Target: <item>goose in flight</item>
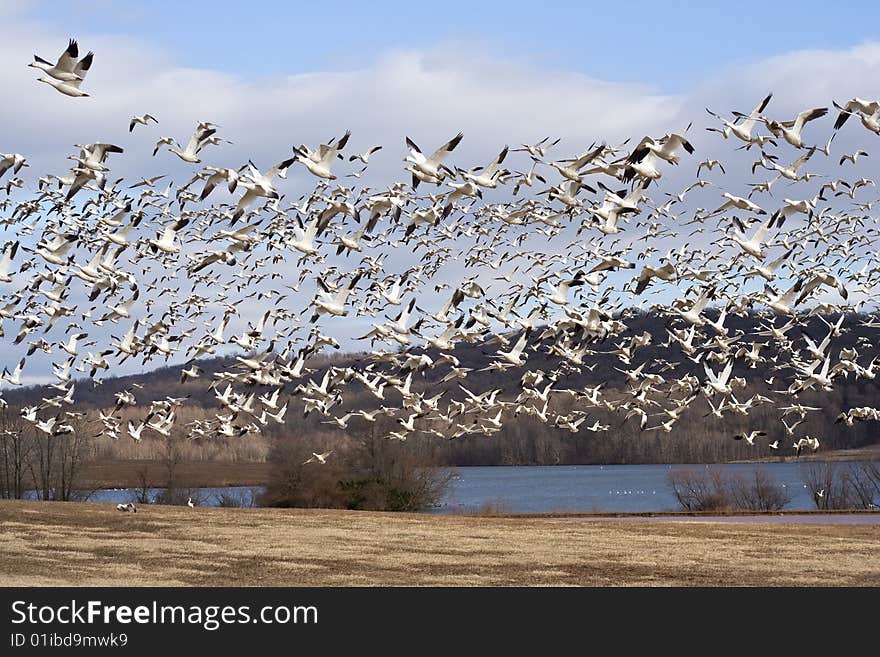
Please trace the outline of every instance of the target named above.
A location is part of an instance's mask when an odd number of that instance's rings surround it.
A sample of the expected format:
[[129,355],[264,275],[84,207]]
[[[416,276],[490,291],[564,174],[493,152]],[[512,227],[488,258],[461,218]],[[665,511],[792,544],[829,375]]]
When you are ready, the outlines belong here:
[[350,162],[357,160],[361,161],[365,165],[367,165],[371,156],[383,148],[380,144],[371,148],[365,152],[356,154],[350,156],[348,160]]
[[322,453],[317,453],[313,452],[311,457],[307,460],[302,463],[302,465],[306,465],[312,463],[326,464],[327,458],[334,452],[332,450]]
[[24,385],[21,379],[21,375],[25,362],[25,358],[22,358],[11,373],[4,367],[2,374],[2,380],[7,382],[12,385],[19,386]]
[[129,128],[129,132],[132,133],[136,125],[141,125],[148,126],[148,121],[152,121],[158,125],[158,120],[153,116],[148,113],[140,116],[135,116],[131,118]]
[[748,211],[760,215],[764,215],[768,213],[753,202],[746,198],[736,196],[726,191],[722,196],[727,199],[723,204],[707,216],[713,216],[732,208]]
[[[775,222],[779,228],[784,220],[784,215],[776,213],[758,227],[752,237],[746,240],[737,235],[732,236],[732,240],[746,253],[761,261],[765,259],[765,254],[763,250],[763,244],[769,231],[773,228]],[[734,221],[740,233],[744,236],[747,229],[738,218],[734,216]]]
[[526,357],[524,353],[526,345],[531,333],[530,329],[526,329],[520,336],[513,348],[506,352],[501,350],[496,353],[511,366],[520,366],[524,365],[526,361]]
[[155,157],[159,150],[163,146],[167,146],[169,147],[173,145],[179,149],[180,145],[174,138],[165,136],[167,137],[161,137],[156,143],[153,150],[152,155]]
[[521,147],[512,149],[512,152],[527,152],[534,158],[540,159],[545,157],[547,150],[556,145],[561,141],[560,137],[549,143],[550,138],[549,136],[544,138],[535,144],[521,144]]
[[336,180],[337,176],[331,172],[331,166],[340,152],[345,146],[350,136],[350,131],[347,131],[338,141],[334,140],[327,144],[321,144],[316,151],[311,152],[306,146],[294,147],[295,160],[301,163],[315,176],[331,180]]
[[776,171],[785,178],[794,182],[808,179],[808,174],[802,175],[798,173],[799,169],[809,160],[816,151],[815,147],[811,147],[806,153],[795,160],[787,167],[781,166],[775,162],[776,156],[766,154],[759,160],[759,164],[764,167]]
[[657,141],[647,135],[627,158],[628,165],[624,171],[623,178],[625,182],[631,180],[637,176],[649,181],[659,179],[663,173],[657,168],[657,164],[662,160],[674,165],[678,164],[680,158],[677,154],[678,150],[683,149],[691,155],[694,151],[694,147],[683,136],[676,134],[668,134]]
[[803,279],[798,279],[790,288],[783,293],[773,296],[767,303],[768,306],[779,313],[793,316],[795,313],[793,306],[797,303],[796,299],[803,286]]
[[189,223],[189,218],[183,218],[165,227],[160,237],[154,239],[150,239],[146,242],[154,253],[158,250],[170,254],[179,253],[181,248],[177,243],[177,233]]
[[819,440],[816,438],[811,438],[810,436],[806,436],[796,441],[793,445],[793,447],[796,451],[796,456],[800,456],[803,449],[810,449],[813,451],[817,451],[819,447]]
[[752,270],[745,275],[745,278],[750,278],[757,275],[770,282],[775,281],[777,269],[790,257],[794,250],[793,248],[787,251],[781,256],[766,264],[760,263],[753,266]]
[[334,293],[319,277],[318,284],[322,291],[322,295],[316,296],[313,302],[315,310],[310,322],[315,323],[321,314],[327,313],[336,316],[345,316],[349,313],[346,304],[348,297],[357,284],[361,277],[360,272],[348,281],[345,285],[338,288]]
[[74,79],[70,80],[60,80],[50,76],[41,76],[38,81],[46,83],[53,87],[62,94],[72,97],[88,97],[90,94],[84,92],[79,88],[86,76],[93,62],[94,53],[90,52],[75,64],[73,68]]
[[[860,157],[869,157],[869,153],[861,149],[859,149],[851,154],[843,154],[839,160],[839,165],[842,166],[845,161],[849,161],[851,163],[855,165]],[[2,175],[2,171],[0,171],[0,175]]]
[[654,267],[650,265],[645,265],[637,278],[634,294],[639,296],[647,288],[653,278],[658,278],[664,281],[673,281],[677,276],[677,271],[673,264],[669,262],[659,267]]
[[464,177],[476,185],[487,188],[497,188],[498,179],[501,173],[500,167],[508,153],[508,148],[506,145],[495,159],[489,165],[475,173],[478,169],[473,169],[464,173]]
[[427,158],[422,151],[409,136],[405,138],[406,145],[410,150],[410,154],[403,160],[411,165],[405,169],[413,174],[412,185],[414,189],[422,182],[434,183],[439,185],[445,174],[455,175],[448,167],[443,166],[443,161],[457,146],[463,138],[463,133],[458,133],[457,135],[441,146]]
[[743,440],[750,446],[754,446],[754,442],[757,437],[762,437],[767,435],[766,431],[760,430],[752,430],[748,432],[739,433],[734,436],[734,440],[738,441]]
[[13,279],[10,273],[11,264],[17,252],[20,243],[17,241],[5,246],[3,252],[3,256],[0,260],[0,282],[11,283]]
[[192,135],[185,149],[173,148],[169,147],[168,150],[176,155],[185,162],[192,163],[199,163],[202,161],[198,158],[198,154],[208,141],[216,132],[217,128],[211,124],[204,123],[200,123]]
[[707,379],[706,383],[708,391],[712,391],[717,392],[722,395],[728,395],[732,393],[732,389],[729,383],[734,362],[734,359],[729,359],[720,373],[716,375],[708,365],[704,363],[704,369]]
[[109,154],[114,153],[119,154],[124,153],[124,149],[118,145],[107,143],[76,144],[75,146],[80,149],[80,156],[71,156],[71,158],[76,160],[81,166],[92,171],[102,172],[108,170],[104,164]]
[[699,162],[696,176],[699,177],[702,169],[705,168],[710,171],[716,166],[720,169],[722,173],[726,174],[725,170],[722,163],[717,159],[709,159]]
[[13,174],[17,174],[22,167],[28,167],[29,165],[23,155],[17,153],[9,154],[0,153],[0,178],[8,171],[12,169]]
[[78,44],[76,40],[70,39],[67,47],[54,64],[34,54],[34,61],[27,66],[41,70],[53,78],[63,82],[71,82],[81,80],[81,78],[75,71],[78,55]]
[[243,168],[238,170],[229,168],[209,166],[205,166],[205,172],[194,177],[193,182],[203,175],[204,186],[198,198],[199,201],[204,201],[219,184],[225,180],[229,193],[234,193],[240,179],[240,173]]
[[[805,147],[802,137],[802,132],[805,125],[809,122],[827,115],[828,107],[822,107],[802,111],[792,121],[776,121],[767,119],[764,117],[757,117],[757,120],[764,122],[769,130],[776,136],[784,138],[786,142],[799,149]],[[741,115],[737,115],[743,118],[748,118]]]
[[834,130],[839,130],[846,122],[850,115],[856,114],[860,119],[864,127],[876,134],[880,135],[880,102],[876,101],[868,101],[855,97],[847,102],[844,106],[840,106],[836,101],[833,101],[834,108],[841,110],[834,124]]
[[580,171],[586,166],[601,156],[606,150],[607,146],[603,143],[590,150],[587,151],[573,160],[561,160],[557,162],[550,162],[548,165],[554,168],[565,178],[573,182],[580,182],[583,176],[591,171]]
[[[774,94],[770,93],[756,106],[748,116],[737,113],[735,113],[736,119],[734,122],[724,119],[707,108],[706,111],[714,117],[720,119],[725,127],[723,130],[715,128],[708,129],[719,132],[726,138],[732,134],[749,145],[756,143],[763,145],[761,138],[752,136],[752,131],[759,117],[764,110]],[[736,122],[741,118],[743,119],[741,123]]]
[[705,308],[710,300],[715,297],[715,287],[713,286],[704,290],[701,294],[686,311],[676,309],[677,314],[691,324],[698,326],[705,326],[706,320],[702,316],[702,312]]
[[583,272],[579,271],[577,275],[573,279],[560,281],[556,286],[551,285],[551,293],[545,298],[556,305],[566,306],[568,303],[568,292],[571,287],[580,286],[586,282]]

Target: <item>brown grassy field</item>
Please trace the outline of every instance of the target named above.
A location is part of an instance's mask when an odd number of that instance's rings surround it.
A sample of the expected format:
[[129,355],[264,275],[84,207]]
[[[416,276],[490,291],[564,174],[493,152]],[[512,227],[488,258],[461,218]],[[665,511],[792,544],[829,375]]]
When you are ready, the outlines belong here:
[[15,586],[54,585],[206,586],[512,585],[680,585],[688,586],[769,585],[880,586],[880,527],[649,522],[585,522],[568,519],[500,518],[309,510],[191,508],[150,506],[135,514],[119,513],[112,505],[0,501],[0,584]]

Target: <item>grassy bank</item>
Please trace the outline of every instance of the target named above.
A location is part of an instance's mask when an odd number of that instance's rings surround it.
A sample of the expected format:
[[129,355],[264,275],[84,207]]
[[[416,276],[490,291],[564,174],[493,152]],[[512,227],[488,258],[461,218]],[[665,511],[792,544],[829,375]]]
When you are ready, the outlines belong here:
[[0,580],[6,585],[234,585],[700,585],[813,585],[880,586],[880,528],[868,526],[765,525],[634,521],[625,523],[546,519],[497,518],[309,510],[253,509],[221,509],[149,506],[134,514],[119,513],[111,505],[0,501]]

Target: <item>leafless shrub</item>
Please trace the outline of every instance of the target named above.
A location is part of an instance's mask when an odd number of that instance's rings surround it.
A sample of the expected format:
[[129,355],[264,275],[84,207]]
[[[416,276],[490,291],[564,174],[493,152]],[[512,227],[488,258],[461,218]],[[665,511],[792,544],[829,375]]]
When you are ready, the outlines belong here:
[[252,508],[257,506],[257,501],[258,495],[256,489],[246,489],[248,490],[235,492],[229,491],[224,491],[215,496],[216,506],[226,508]]
[[435,505],[441,500],[452,476],[448,469],[435,466],[415,442],[404,444],[388,440],[382,431],[372,427],[358,434],[347,436],[347,440],[335,443],[332,456],[325,464],[306,463],[313,452],[330,449],[326,442],[318,443],[300,436],[293,436],[278,440],[270,453],[270,461],[273,465],[272,480],[259,501],[265,506],[339,508],[390,511],[419,511]]
[[725,473],[720,468],[713,467],[700,470],[690,469],[671,470],[666,477],[681,508],[688,511],[724,511],[728,510],[773,511],[782,509],[792,500],[785,488],[775,482],[763,468],[756,468],[749,473]]
[[154,487],[149,476],[149,468],[145,465],[138,467],[136,473],[138,484],[132,491],[131,494],[134,503],[143,505],[155,503],[156,494],[152,491]]
[[866,509],[875,508],[880,504],[880,467],[876,461],[861,463],[837,463],[833,462],[804,464],[801,469],[802,478],[810,492],[817,509],[824,510]]
[[731,507],[725,487],[723,473],[717,468],[708,468],[703,470],[685,469],[672,470],[667,474],[667,479],[681,508],[688,511],[723,511]]
[[784,487],[776,483],[763,468],[758,467],[748,474],[738,474],[732,475],[727,479],[725,487],[734,508],[743,510],[764,511],[777,511],[783,509],[791,500],[791,496]]

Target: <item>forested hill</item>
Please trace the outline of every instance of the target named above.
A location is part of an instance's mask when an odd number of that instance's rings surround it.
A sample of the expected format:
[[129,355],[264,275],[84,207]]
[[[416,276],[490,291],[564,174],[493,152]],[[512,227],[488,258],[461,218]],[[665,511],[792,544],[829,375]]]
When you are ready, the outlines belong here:
[[[690,358],[674,342],[667,346],[674,323],[653,313],[634,313],[625,318],[626,330],[617,337],[595,342],[579,366],[551,352],[540,328],[530,333],[527,366],[500,371],[489,368],[501,346],[496,335],[473,343],[459,342],[450,352],[467,377],[444,381],[452,365],[436,349],[410,349],[408,356],[427,355],[436,365],[415,370],[411,387],[429,397],[444,392],[441,405],[462,397],[461,384],[474,394],[499,389],[498,399],[512,402],[522,393],[522,372],[539,370],[552,379],[550,417],[571,413],[580,397],[600,385],[600,396],[610,404],[586,408],[587,421],[575,432],[535,416],[521,407],[540,408],[539,400],[505,407],[506,420],[498,433],[468,434],[449,441],[456,427],[432,427],[445,435],[412,435],[408,442],[443,462],[454,464],[525,464],[623,462],[706,462],[793,454],[792,440],[807,435],[819,438],[822,450],[864,446],[878,441],[878,422],[835,422],[841,412],[855,407],[874,406],[880,398],[871,365],[880,345],[880,330],[864,315],[848,314],[827,349],[833,367],[839,369],[830,392],[811,389],[792,395],[786,391],[798,375],[791,365],[792,352],[804,362],[811,362],[805,337],[820,345],[840,316],[804,316],[786,334],[789,346],[766,334],[766,325],[783,326],[783,318],[755,314],[729,315],[724,324],[732,341],[728,353],[735,361],[733,376],[745,378],[746,386],[734,392],[737,403],[760,396],[746,412],[727,410],[720,418],[711,414],[709,401],[697,398],[684,409],[669,431],[663,428],[664,410],[673,408],[683,394],[674,390],[674,382],[690,376],[706,382],[704,356],[720,351],[711,327],[700,330]],[[183,396],[191,416],[209,418],[222,409],[209,382],[219,374],[241,368],[233,356],[197,361],[203,372],[199,378],[180,383],[182,365],[160,368],[145,374],[106,379],[99,386],[86,379],[76,380],[76,404],[63,410],[85,410],[114,407],[116,392],[132,390],[144,415],[152,400]],[[393,431],[401,412],[368,424],[355,415],[344,430],[325,423],[329,418],[314,412],[303,417],[303,407],[297,396],[292,396],[284,425],[267,425],[262,432],[268,436],[292,436],[323,441],[346,440],[364,431]],[[371,357],[367,353],[345,354],[324,352],[307,360],[304,375],[283,387],[282,394],[291,394],[296,386],[311,380],[319,383],[329,366],[337,373],[357,361],[362,368]],[[358,380],[349,380],[340,387],[342,403],[330,409],[330,416],[340,417],[350,410],[379,408],[382,404]],[[59,393],[54,388],[43,386],[3,390],[3,397],[12,408],[34,405]],[[635,401],[640,386],[626,375],[644,365],[639,373],[662,377],[663,382]],[[751,447],[733,435],[758,429],[768,433]],[[822,410],[807,412],[802,422],[793,428],[800,415],[783,410],[794,402]],[[647,431],[640,428],[638,416],[627,418],[627,411],[638,404],[648,413]],[[842,357],[858,364],[860,377],[840,366]],[[633,337],[651,342],[627,353]],[[759,344],[758,356],[750,361],[745,352],[754,352],[752,344]],[[711,359],[708,366],[718,372],[723,364]],[[398,401],[400,396],[390,385],[388,394]],[[255,386],[254,391],[264,394],[272,388]],[[378,361],[373,370],[381,374],[384,365]],[[778,438],[778,451],[766,446]],[[708,309],[706,315],[717,318],[717,310]],[[503,336],[513,344],[518,334]],[[600,425],[598,432],[586,429],[595,423]],[[221,391],[227,385],[221,381],[214,386]],[[711,403],[717,408],[721,400],[714,396]]]

